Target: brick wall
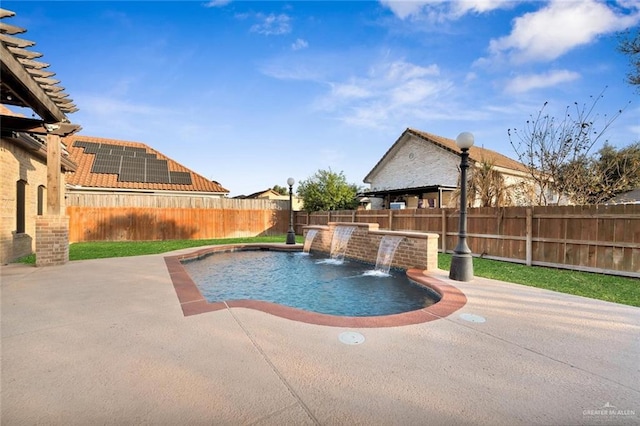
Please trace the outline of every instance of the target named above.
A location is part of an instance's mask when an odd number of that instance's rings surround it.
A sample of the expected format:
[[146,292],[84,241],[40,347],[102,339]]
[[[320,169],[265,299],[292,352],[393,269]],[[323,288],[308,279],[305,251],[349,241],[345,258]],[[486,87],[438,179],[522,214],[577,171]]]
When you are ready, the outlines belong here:
[[319,230],[310,247],[311,251],[318,251],[329,254],[331,250],[331,243],[336,226],[355,226],[347,245],[345,256],[351,258],[375,264],[381,240],[386,235],[391,235],[403,237],[395,253],[391,266],[403,269],[417,268],[427,270],[437,269],[438,239],[438,234],[406,231],[393,231],[379,230],[378,224],[366,223],[348,223],[330,222],[328,226],[310,226],[304,227],[304,236],[311,229]]
[[[46,188],[47,182],[47,167],[45,161],[35,157],[29,152],[3,139],[0,139],[0,253],[0,264],[5,264],[14,260],[32,253],[34,249],[35,242],[38,195],[38,188],[41,184]],[[16,184],[19,179],[26,181],[25,192],[25,232],[18,234],[16,230],[17,203],[16,196]],[[46,190],[43,197],[43,211],[46,215]],[[64,206],[64,191],[61,191],[61,205]]]
[[36,266],[46,266],[62,264],[66,263],[69,258],[69,216],[45,215],[36,217]]

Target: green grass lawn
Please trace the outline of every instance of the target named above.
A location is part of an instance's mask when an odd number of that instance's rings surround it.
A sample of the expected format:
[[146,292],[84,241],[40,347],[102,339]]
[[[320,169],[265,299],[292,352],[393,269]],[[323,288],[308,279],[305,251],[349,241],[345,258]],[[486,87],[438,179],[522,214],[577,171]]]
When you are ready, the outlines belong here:
[[[524,265],[479,258],[473,258],[475,276],[501,280],[576,295],[640,307],[640,280],[600,274],[542,267],[529,267]],[[282,243],[286,241],[286,235],[276,236],[221,239],[128,242],[88,242],[71,244],[69,250],[69,260],[77,260],[157,254],[185,248],[220,244],[273,242]],[[438,268],[449,271],[452,255],[438,254]],[[35,264],[35,254],[18,260],[23,263]],[[304,242],[303,236],[296,236],[296,241],[300,243]]]
[[[543,267],[525,265],[473,257],[474,276],[489,278],[571,294],[634,306],[640,307],[640,279],[628,278],[609,275]],[[449,270],[451,262],[451,254],[439,254],[438,261],[438,268],[445,270]]]
[[[267,236],[238,238],[216,239],[188,240],[146,241],[136,241],[132,242],[122,241],[83,242],[70,244],[69,251],[69,261],[132,256],[154,254],[158,254],[180,249],[213,245],[243,243],[284,243],[286,240],[286,235],[279,236]],[[35,253],[34,254],[21,258],[17,262],[29,264],[35,264]],[[305,239],[301,236],[296,236],[296,242],[303,243]]]

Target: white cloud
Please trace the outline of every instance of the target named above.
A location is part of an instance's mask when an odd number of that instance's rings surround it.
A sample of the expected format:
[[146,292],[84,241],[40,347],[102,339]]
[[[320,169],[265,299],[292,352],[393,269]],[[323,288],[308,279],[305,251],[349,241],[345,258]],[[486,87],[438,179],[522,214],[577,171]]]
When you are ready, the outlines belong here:
[[375,127],[381,127],[391,119],[401,118],[405,120],[421,116],[421,110],[430,108],[435,109],[439,99],[443,99],[453,85],[450,80],[440,77],[438,65],[421,66],[401,60],[390,62],[385,62],[371,68],[366,76],[354,77],[344,82],[336,82],[328,83],[332,90],[316,102],[316,108],[336,115],[342,121],[360,126]]
[[267,15],[259,14],[257,16],[262,22],[255,24],[251,27],[250,31],[265,35],[283,35],[291,32],[291,27],[290,23],[291,19],[287,14],[280,14],[279,15],[271,14]]
[[209,0],[205,5],[205,7],[221,7],[226,5],[230,3],[233,0]]
[[308,47],[308,43],[306,40],[299,38],[291,45],[292,50],[298,50],[303,49]]
[[362,87],[356,84],[352,84],[348,83],[344,84],[335,83],[331,85],[332,91],[331,93],[332,97],[343,99],[360,99],[367,98],[372,96],[372,94],[366,87]]
[[456,1],[446,0],[380,0],[380,3],[391,10],[398,18],[403,20],[409,18],[426,18],[432,21],[453,20],[457,19],[469,13],[483,13],[502,8],[508,8],[513,6],[518,2],[514,0],[460,0]]
[[401,19],[405,19],[410,16],[420,14],[426,4],[431,3],[427,0],[417,0],[413,1],[399,0],[380,0],[381,4],[389,8],[397,17]]
[[491,40],[489,48],[491,55],[496,58],[503,54],[508,54],[515,63],[538,61],[549,61],[559,57],[574,48],[594,41],[598,36],[620,30],[636,23],[640,20],[640,14],[628,15],[618,14],[606,4],[593,0],[568,1],[564,0],[554,0],[540,10],[522,15],[514,20],[512,32],[507,36]]
[[541,74],[531,74],[518,76],[509,81],[504,90],[509,93],[521,93],[536,89],[545,88],[572,81],[580,78],[580,74],[566,70],[556,70]]

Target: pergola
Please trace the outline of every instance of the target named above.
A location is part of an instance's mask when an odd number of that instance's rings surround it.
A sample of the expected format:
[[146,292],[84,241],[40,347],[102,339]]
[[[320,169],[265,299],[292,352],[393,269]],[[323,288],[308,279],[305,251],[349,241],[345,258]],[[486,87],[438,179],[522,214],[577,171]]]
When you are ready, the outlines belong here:
[[[25,29],[5,23],[4,19],[15,16],[14,12],[0,8],[0,64],[1,68],[0,91],[0,104],[31,109],[32,117],[22,116],[0,113],[0,125],[3,137],[22,143],[23,148],[41,153],[46,149],[47,189],[47,218],[36,218],[36,248],[37,262],[43,265],[61,263],[68,261],[68,220],[62,210],[61,202],[63,187],[61,170],[62,158],[61,138],[77,132],[82,127],[71,123],[66,114],[77,111],[76,107],[60,85],[60,81],[53,78],[55,73],[47,70],[49,64],[35,60],[43,55],[28,49],[36,43],[16,36],[25,32]],[[65,252],[58,249],[62,246],[67,247]]]
[[[70,122],[66,115],[78,110],[60,85],[60,81],[52,78],[56,73],[47,70],[49,64],[35,60],[43,54],[28,50],[35,42],[16,37],[27,30],[0,21],[0,57],[2,73],[0,84],[0,98],[2,104],[22,107],[31,109],[35,116],[31,118],[0,114],[2,131],[41,135],[46,136],[47,162],[47,205],[49,214],[60,214],[60,198],[61,184],[60,180],[61,152],[60,138],[77,132],[81,127]],[[12,17],[16,13],[0,8],[0,19]]]

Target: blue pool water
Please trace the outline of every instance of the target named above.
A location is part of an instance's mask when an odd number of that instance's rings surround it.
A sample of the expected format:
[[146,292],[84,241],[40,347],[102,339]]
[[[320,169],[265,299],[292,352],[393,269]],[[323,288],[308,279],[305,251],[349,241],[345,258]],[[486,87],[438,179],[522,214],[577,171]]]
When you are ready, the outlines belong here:
[[405,271],[394,270],[387,276],[375,273],[372,265],[348,260],[339,265],[320,254],[305,254],[298,252],[259,251],[239,251],[224,253],[215,253],[203,259],[188,262],[183,265],[207,301],[216,302],[245,299],[266,301],[314,312],[342,316],[375,316],[395,314],[416,310],[432,305],[440,298],[431,290],[415,284],[406,277]]

